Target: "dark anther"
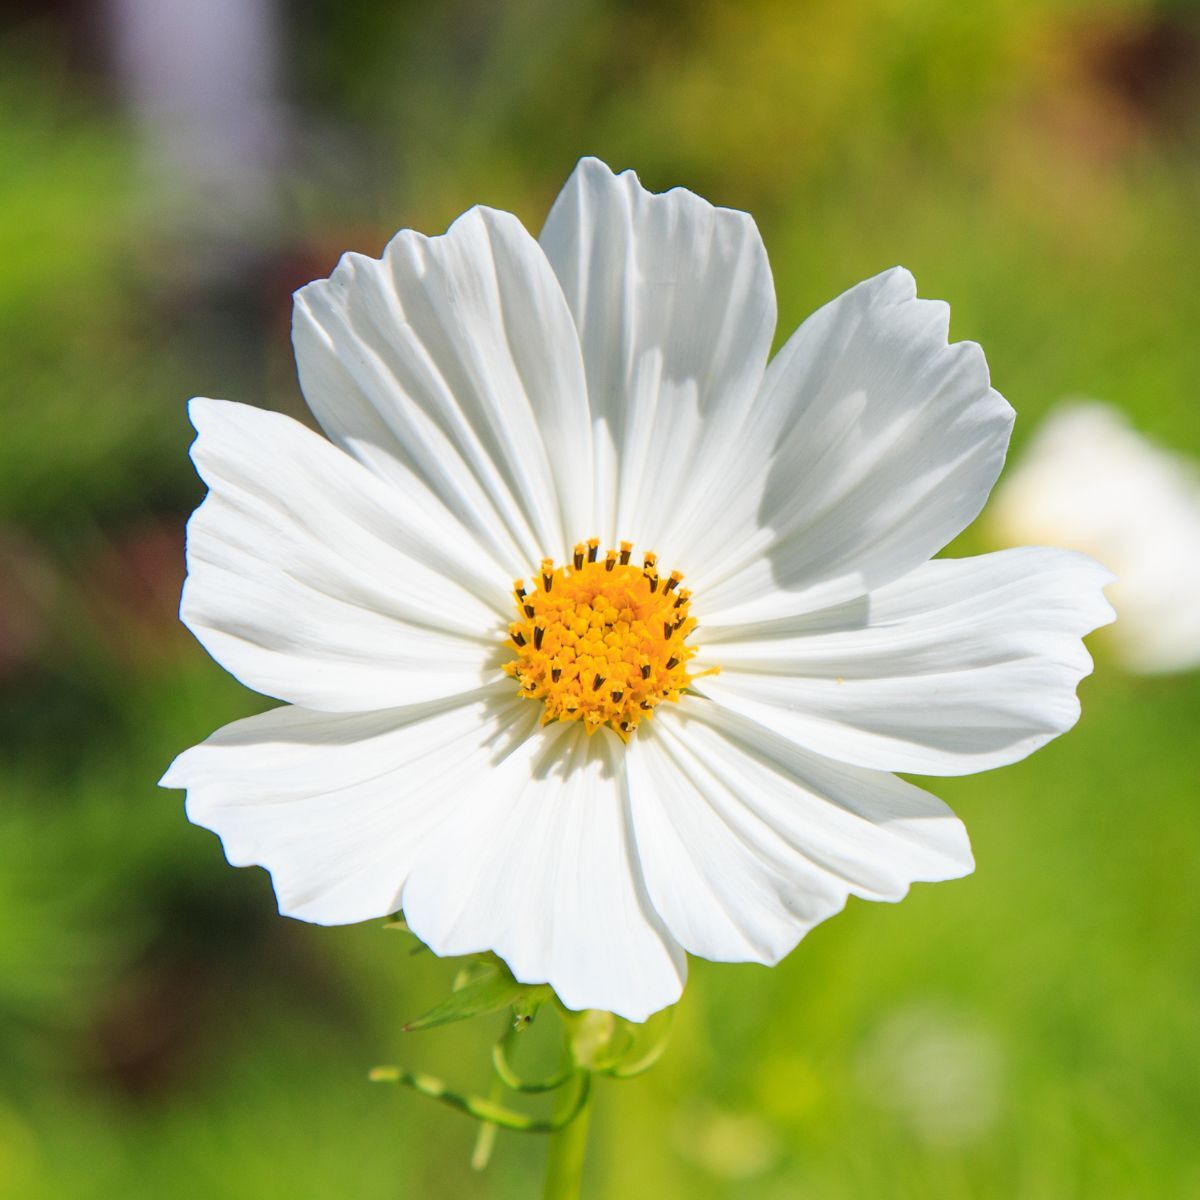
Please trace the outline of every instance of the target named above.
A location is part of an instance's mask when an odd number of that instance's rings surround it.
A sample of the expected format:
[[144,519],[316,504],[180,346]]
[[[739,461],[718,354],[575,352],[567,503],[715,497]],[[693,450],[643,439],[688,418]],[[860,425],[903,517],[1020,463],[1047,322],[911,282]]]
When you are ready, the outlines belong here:
[[643,700],[640,704],[640,708],[648,711],[652,709],[653,705],[647,700]]
[[649,663],[641,665],[641,674],[643,679],[649,679],[651,672],[651,667]]
[[673,656],[666,662],[666,668],[670,670],[677,666],[679,661],[677,657]]
[[534,606],[528,604],[523,606],[523,610],[526,616],[531,619],[535,616],[535,611]]
[[518,586],[514,589],[518,600],[523,600],[526,594],[526,589],[522,586]]
[[666,592],[672,591],[682,581],[676,575],[672,574],[667,583],[664,590]]
[[619,703],[623,696],[623,691],[619,689],[613,691],[612,696],[612,701]]
[[551,673],[552,681],[556,683],[559,682],[561,675],[561,668],[557,667],[553,667]]
[[660,581],[657,575],[647,576],[651,593],[656,593]]
[[598,673],[594,676],[592,687],[594,691],[598,690],[604,682],[604,677]]
[[592,563],[596,562],[598,554],[598,543],[589,543],[588,547],[587,558],[588,562]]
[[544,590],[547,594],[551,591],[553,580],[553,575],[545,573],[542,576]]
[[680,595],[676,600],[674,604],[675,609],[679,607],[686,603],[686,597]]
[[663,629],[664,627],[664,639],[669,639],[676,628],[677,627],[670,622],[664,622]]
[[573,557],[573,564],[575,569],[578,570],[582,568],[584,556],[582,550],[575,550]]
[[621,730],[627,733],[631,733],[633,728],[631,723],[628,721],[623,721],[620,726]]
[[539,626],[535,626],[534,631],[534,645],[536,651],[541,649],[544,636],[544,628]]
[[518,647],[523,647],[526,643],[524,637],[519,630],[511,634],[512,639]]
[[610,551],[607,556],[606,559],[605,567],[607,571],[612,571],[616,564],[616,557],[614,553]]
[[620,561],[621,565],[628,565],[630,560],[632,547],[626,548],[623,546],[620,552]]

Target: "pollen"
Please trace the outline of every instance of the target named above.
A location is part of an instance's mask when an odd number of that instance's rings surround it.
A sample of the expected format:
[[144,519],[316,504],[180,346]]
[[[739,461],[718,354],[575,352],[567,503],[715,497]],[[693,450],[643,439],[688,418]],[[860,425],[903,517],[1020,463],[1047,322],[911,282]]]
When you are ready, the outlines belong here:
[[689,612],[691,596],[678,570],[661,576],[655,554],[646,553],[640,566],[633,562],[633,545],[625,541],[601,554],[597,538],[576,544],[570,563],[559,566],[545,559],[528,587],[523,579],[513,585],[518,618],[509,626],[509,645],[516,655],[503,669],[517,681],[521,695],[543,702],[542,722],[581,721],[590,735],[605,724],[626,740],[660,703],[676,702],[693,678],[687,667],[696,650],[685,642],[697,624]]

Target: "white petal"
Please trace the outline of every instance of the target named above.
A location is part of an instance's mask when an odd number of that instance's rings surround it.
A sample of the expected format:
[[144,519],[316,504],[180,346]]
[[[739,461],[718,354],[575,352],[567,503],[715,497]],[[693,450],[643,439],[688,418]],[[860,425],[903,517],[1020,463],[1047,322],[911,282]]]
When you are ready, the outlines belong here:
[[1080,638],[1114,616],[1101,590],[1112,574],[1085,556],[1052,549],[1025,548],[959,560],[934,560],[864,598],[819,613],[708,634],[702,658],[721,665],[720,675],[699,680],[696,686],[714,700],[817,752],[865,767],[940,775],[971,773],[1017,761],[1074,725],[1080,710],[1074,689],[1093,666]]
[[974,342],[947,343],[949,311],[944,303],[915,299],[915,283],[907,271],[895,269],[856,286],[808,318],[772,362],[754,416],[755,424],[780,438],[759,510],[760,535],[730,549],[721,571],[689,583],[703,597],[704,623],[725,625],[810,611],[862,594],[903,575],[939,551],[977,516],[1003,464],[1013,415],[1009,405],[990,386],[985,356]]
[[428,238],[409,230],[396,235],[380,260],[346,254],[330,278],[303,287],[296,295],[293,335],[301,383],[310,407],[330,437],[422,507],[437,505],[472,532],[482,553],[493,558],[505,582],[529,573],[546,554],[561,562],[571,544],[591,529],[591,454],[586,391],[578,337],[559,284],[537,243],[510,214],[476,207],[460,217],[443,237]]
[[548,726],[520,748],[524,778],[480,789],[449,817],[435,837],[424,848],[403,892],[404,914],[414,932],[438,954],[455,955],[494,949],[520,981],[532,983],[548,982],[569,1009],[599,1008],[639,1022],[680,997],[687,960],[663,930],[646,897],[625,811],[622,749],[615,735],[603,729],[589,739],[578,724]]
[[[617,176],[596,159],[582,159],[547,218],[540,241],[561,281],[581,336],[594,427],[597,536],[608,539],[628,538],[659,553],[664,563],[682,569],[705,558],[708,544],[748,534],[753,525],[755,496],[723,486],[735,455],[747,452],[744,426],[764,371],[775,324],[775,298],[768,262],[757,228],[748,214],[715,207],[682,188],[659,195],[643,190],[632,171]],[[760,472],[770,443],[763,441],[753,459]]]
[[502,775],[505,750],[527,733],[536,711],[505,684],[466,697],[404,709],[360,714],[328,714],[287,706],[228,725],[174,760],[161,785],[188,788],[188,819],[217,833],[233,866],[260,865],[270,870],[281,913],[318,924],[342,924],[383,916],[397,911],[404,882],[429,835],[472,793],[489,793],[493,774]]
[[421,511],[319,435],[282,415],[222,401],[194,400],[189,411],[199,434],[191,455],[211,491],[188,524],[188,576],[181,605],[181,618],[220,664],[256,691],[321,710],[359,710],[398,706],[469,691],[494,678],[511,602],[503,579],[485,567],[454,523]]
[[873,900],[899,900],[912,882],[943,880],[969,873],[973,865],[966,831],[942,801],[891,775],[833,763],[704,700],[693,700],[677,709],[663,709],[641,727],[630,749],[629,774],[633,821],[649,894],[671,934],[690,952],[713,960],[775,963],[814,925],[840,910],[850,894]]

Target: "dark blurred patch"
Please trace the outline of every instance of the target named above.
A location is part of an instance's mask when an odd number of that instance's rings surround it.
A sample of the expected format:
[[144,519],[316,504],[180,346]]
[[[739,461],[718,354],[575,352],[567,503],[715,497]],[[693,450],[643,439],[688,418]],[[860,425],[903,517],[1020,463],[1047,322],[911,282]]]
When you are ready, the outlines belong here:
[[154,913],[160,928],[137,960],[97,1000],[78,1059],[91,1083],[136,1103],[149,1103],[199,1082],[226,1053],[243,1054],[266,1010],[292,1011],[297,1005],[316,1018],[351,1027],[357,1013],[329,960],[313,954],[299,927],[278,917],[248,876],[241,887],[206,888],[201,880],[163,880],[138,900],[138,908]]
[[1194,125],[1200,115],[1200,14],[1194,6],[1139,14],[1120,14],[1106,20],[1090,13],[1081,40],[1084,67],[1091,78],[1119,103],[1129,117],[1166,132]]
[[0,528],[0,688],[32,667],[49,633],[49,613],[58,584],[53,568],[38,546],[15,528]]
[[268,346],[287,346],[289,341],[292,312],[292,297],[295,291],[309,283],[330,276],[344,253],[352,251],[374,257],[379,256],[394,230],[383,230],[362,226],[325,230],[320,237],[293,245],[277,254],[266,267],[261,279],[261,293],[268,323],[263,335]]
[[178,618],[178,603],[184,579],[184,520],[146,517],[110,538],[83,564],[79,592],[97,636],[108,646],[114,658],[128,668],[147,668],[191,644]]
[[19,36],[32,34],[40,38],[51,37],[65,57],[65,64],[74,71],[97,72],[103,67],[106,53],[102,6],[95,0],[4,0],[0,5],[0,33]]
[[[127,715],[121,708],[112,683],[99,678],[95,673],[72,664],[47,663],[45,654],[38,663],[26,663],[24,672],[10,680],[10,686],[0,689],[0,759],[37,761],[53,779],[71,779],[96,751],[127,735]],[[71,795],[56,791],[50,801],[73,802]]]
[[0,754],[43,758],[54,773],[68,777],[91,752],[129,734],[128,721],[140,719],[128,711],[127,692],[134,677],[167,669],[194,645],[178,619],[178,603],[184,575],[184,520],[145,515],[107,534],[92,525],[86,535],[52,547],[37,544],[16,530],[0,531]]

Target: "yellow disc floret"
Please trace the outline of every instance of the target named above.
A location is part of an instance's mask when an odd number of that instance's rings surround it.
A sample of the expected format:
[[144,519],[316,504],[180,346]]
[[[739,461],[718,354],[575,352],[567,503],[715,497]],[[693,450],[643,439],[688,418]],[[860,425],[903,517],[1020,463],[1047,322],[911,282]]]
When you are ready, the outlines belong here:
[[642,566],[631,564],[632,546],[628,541],[600,556],[598,538],[575,545],[572,562],[564,567],[544,559],[529,591],[521,579],[513,586],[519,616],[508,629],[516,657],[503,668],[518,681],[522,695],[544,702],[543,724],[557,720],[582,720],[589,734],[606,724],[626,739],[663,701],[676,701],[692,679],[686,668],[696,649],[685,644],[696,623],[689,613],[690,592],[680,586],[683,577],[677,570],[660,577],[655,554],[646,553]]

